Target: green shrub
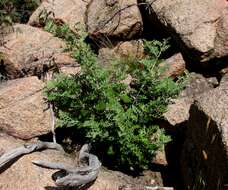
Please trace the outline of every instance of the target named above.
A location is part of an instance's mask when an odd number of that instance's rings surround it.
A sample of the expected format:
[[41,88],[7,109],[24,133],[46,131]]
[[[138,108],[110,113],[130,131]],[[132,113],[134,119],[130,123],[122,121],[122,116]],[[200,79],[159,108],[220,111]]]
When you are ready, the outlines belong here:
[[[54,105],[58,119],[57,127],[73,127],[78,130],[99,150],[101,148],[104,154],[109,156],[110,159],[116,161],[112,165],[123,166],[133,170],[145,168],[149,166],[150,162],[160,148],[166,143],[170,141],[170,137],[165,135],[164,131],[156,125],[156,121],[161,118],[171,98],[177,95],[182,87],[182,82],[178,81],[174,82],[171,78],[161,78],[162,73],[158,66],[159,62],[158,56],[168,47],[166,41],[162,43],[155,41],[149,42],[145,40],[145,49],[148,54],[148,58],[142,60],[124,59],[116,60],[111,69],[106,70],[97,64],[97,57],[86,43],[84,43],[84,38],[71,38],[75,34],[62,35],[61,30],[65,32],[66,26],[60,27],[52,26],[49,22],[48,30],[66,39],[73,56],[81,65],[82,69],[80,74],[69,76],[61,74],[56,76],[54,80],[48,82],[45,91],[48,101]],[[129,87],[123,81],[129,73],[134,78]]]
[[11,24],[14,22],[20,22],[24,23],[27,22],[28,18],[38,5],[40,3],[39,0],[1,0],[0,3],[0,23]]

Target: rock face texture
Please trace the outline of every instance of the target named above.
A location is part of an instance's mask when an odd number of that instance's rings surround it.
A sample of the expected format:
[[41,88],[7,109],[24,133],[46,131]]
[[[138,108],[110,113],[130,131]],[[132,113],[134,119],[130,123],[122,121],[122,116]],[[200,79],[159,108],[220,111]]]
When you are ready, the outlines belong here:
[[40,77],[51,68],[55,67],[55,65],[74,64],[75,62],[68,54],[64,53],[65,44],[62,40],[52,36],[50,33],[42,31],[41,29],[35,28],[27,25],[19,24],[14,25],[14,32],[10,34],[4,38],[5,42],[4,46],[0,47],[1,63],[1,69],[0,73],[7,76],[7,78],[12,79],[25,76],[31,75],[35,75]]
[[192,189],[201,190],[199,189],[215,190],[226,189],[228,181],[228,109],[228,80],[222,84],[227,84],[216,88],[197,98],[195,103],[191,106],[190,113],[190,117],[188,123],[188,127],[187,131],[186,140],[184,144],[182,155],[182,172],[185,185],[188,189]]
[[30,77],[26,78],[13,80],[0,84],[0,131],[3,131],[8,134],[16,137],[22,139],[28,139],[48,133],[51,129],[51,116],[50,112],[47,108],[47,106],[44,101],[42,95],[43,83],[35,77]]
[[228,56],[228,6],[225,7],[227,8],[223,11],[221,19],[218,21],[217,34],[216,38],[215,39],[215,55],[218,57]]
[[202,94],[206,94],[209,90],[213,89],[213,84],[212,84],[205,78],[202,75],[194,73],[193,74],[192,72],[185,90],[180,94],[179,98],[175,99],[173,104],[169,104],[167,112],[164,115],[165,118],[171,126],[173,126],[181,124],[189,120],[189,113],[190,107],[193,103],[196,97]]
[[86,7],[89,1],[77,0],[63,0],[65,1],[59,0],[46,0],[48,1],[43,1],[42,3],[37,9],[31,16],[28,23],[29,24],[33,26],[42,26],[47,18],[51,18],[55,21],[60,21],[69,25],[69,27],[73,30],[75,30],[75,26],[77,29],[77,24],[79,24],[82,26],[85,24],[84,19],[85,15]]
[[[163,24],[177,39],[182,41],[183,48],[188,51],[188,55],[191,51],[190,57],[194,60],[205,61],[212,59],[216,57],[224,57],[228,55],[227,46],[227,38],[228,40],[227,32],[228,28],[227,21],[227,0],[204,0],[200,1],[196,0],[174,0],[170,1],[162,0],[157,0],[152,3],[152,17],[151,15],[152,22],[159,22]],[[151,0],[148,2],[152,2]]]
[[143,26],[141,15],[136,0],[93,0],[89,3],[88,7],[86,21],[89,34],[93,37],[105,36],[106,37],[115,37],[123,39],[129,39],[138,34],[142,31]]
[[222,77],[222,78],[220,82],[220,86],[224,86],[225,87],[227,83],[228,79],[228,73],[226,74]]

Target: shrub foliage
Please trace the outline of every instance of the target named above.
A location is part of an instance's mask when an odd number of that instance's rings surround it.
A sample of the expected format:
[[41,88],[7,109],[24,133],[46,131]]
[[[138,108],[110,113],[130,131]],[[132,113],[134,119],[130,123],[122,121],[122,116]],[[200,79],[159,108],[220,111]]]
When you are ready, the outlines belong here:
[[[68,76],[62,74],[56,75],[54,79],[47,84],[45,91],[48,100],[54,105],[58,119],[57,127],[72,127],[78,130],[93,144],[97,147],[102,148],[103,153],[113,159],[117,165],[126,167],[133,170],[148,167],[151,160],[159,149],[166,143],[170,141],[170,137],[165,134],[163,129],[156,125],[156,121],[161,118],[171,98],[177,95],[183,85],[180,80],[174,81],[170,78],[162,77],[162,72],[157,65],[160,63],[159,56],[168,48],[167,41],[162,42],[154,41],[145,41],[145,49],[148,55],[145,59],[139,60],[128,58],[115,60],[110,69],[104,69],[98,64],[97,57],[90,48],[84,41],[86,35],[82,33],[77,36],[70,32],[67,26],[58,27],[51,22],[48,22],[45,28],[56,35],[65,39],[68,44],[68,50],[72,51],[72,55],[81,65],[81,73],[76,75]],[[129,74],[133,77],[130,85],[126,85],[123,81]]]
[[1,0],[0,3],[0,26],[2,23],[9,24],[10,24],[14,22],[20,22],[24,23],[28,21],[29,16],[32,12],[38,6],[39,2],[39,0]]

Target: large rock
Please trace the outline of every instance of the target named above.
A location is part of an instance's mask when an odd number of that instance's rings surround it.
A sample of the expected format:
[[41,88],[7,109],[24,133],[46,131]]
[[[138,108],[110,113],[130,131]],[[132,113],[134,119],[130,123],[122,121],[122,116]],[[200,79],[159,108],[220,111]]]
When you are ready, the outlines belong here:
[[212,190],[223,190],[227,189],[228,179],[228,107],[228,80],[224,80],[223,85],[200,96],[196,99],[195,103],[191,106],[190,113],[190,117],[188,123],[188,127],[186,136],[186,140],[183,147],[182,158],[182,176],[184,180],[185,185],[187,189],[192,189],[199,190],[203,189]]
[[60,21],[69,25],[69,27],[74,31],[80,24],[80,27],[85,26],[85,22],[84,21],[87,3],[89,1],[77,0],[47,0],[42,2],[42,3],[37,9],[31,16],[28,23],[29,24],[33,26],[41,26],[45,24],[46,23],[42,23],[48,18],[52,19],[58,22]]
[[7,76],[7,78],[12,79],[25,76],[32,75],[36,75],[40,77],[51,68],[62,65],[68,64],[72,65],[75,64],[74,60],[67,53],[63,52],[66,47],[65,43],[62,40],[52,36],[51,34],[40,29],[36,28],[27,25],[19,24],[14,25],[14,32],[10,34],[4,38],[5,44],[0,47],[1,63],[3,68],[0,73]]
[[124,39],[129,39],[139,34],[143,30],[143,25],[141,15],[136,0],[92,0],[88,5],[86,21],[89,34],[93,37],[98,37],[102,36],[106,37],[116,37]]
[[228,37],[227,12],[227,0],[200,0],[202,1],[194,0],[174,0],[170,1],[162,0],[158,0],[152,2],[152,13],[150,17],[152,20],[152,22],[160,22],[177,38],[178,42],[180,38],[183,43],[183,48],[187,47],[186,51],[188,56],[195,60],[206,61],[212,59],[216,57],[223,57],[228,56],[228,46],[227,41]]
[[178,98],[174,100],[173,104],[169,104],[167,112],[164,115],[165,120],[172,126],[178,125],[188,121],[189,117],[189,113],[190,107],[193,103],[196,97],[210,90],[214,87],[212,83],[207,79],[202,76],[202,75],[194,73],[191,73],[191,74],[188,80],[186,87],[181,93]]
[[8,134],[22,139],[28,139],[48,133],[51,129],[51,115],[49,110],[43,99],[42,92],[43,87],[43,83],[36,77],[30,77],[28,78],[18,79],[2,83],[0,86],[0,131],[3,131]]

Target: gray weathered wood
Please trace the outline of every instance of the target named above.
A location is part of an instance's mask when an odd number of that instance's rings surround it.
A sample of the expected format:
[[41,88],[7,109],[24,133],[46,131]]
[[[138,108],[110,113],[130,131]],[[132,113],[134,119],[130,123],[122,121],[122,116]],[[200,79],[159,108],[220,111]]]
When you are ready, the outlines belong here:
[[[55,182],[57,186],[66,187],[75,187],[80,188],[85,186],[96,180],[97,177],[101,166],[101,163],[95,155],[89,153],[89,145],[84,145],[81,150],[79,154],[79,160],[80,164],[79,167],[72,166],[61,163],[55,163],[43,161],[33,161],[33,164],[46,168],[63,170],[66,172],[66,175],[57,179],[56,180]],[[32,152],[44,149],[55,149],[60,151],[64,151],[61,145],[55,143],[45,142],[38,142],[38,143],[26,145],[16,148],[5,153],[0,157],[0,170],[7,166],[7,164],[22,156],[26,154],[32,153]],[[82,162],[87,159],[87,165],[83,165]]]
[[0,158],[0,170],[6,166],[7,164],[11,162],[17,158],[18,158],[26,154],[32,153],[32,152],[44,149],[54,149],[58,150],[63,151],[63,148],[59,144],[48,142],[39,142],[34,144],[24,145],[22,146],[9,151],[3,154],[2,155]]
[[[86,144],[81,149],[79,155],[79,165],[78,167],[65,164],[61,163],[57,163],[44,161],[33,161],[33,164],[43,167],[51,169],[65,170],[65,176],[61,176],[55,179],[55,184],[60,187],[66,188],[71,187],[78,189],[84,188],[91,184],[91,183],[95,181],[98,176],[101,167],[101,163],[98,158],[94,155],[89,153],[90,146]],[[9,163],[13,161],[17,158],[26,154],[32,153],[32,152],[44,149],[55,149],[64,152],[63,148],[59,144],[47,142],[37,142],[39,143],[21,146],[3,154],[0,158],[0,170],[5,167]],[[123,190],[173,190],[173,187],[162,187],[154,186],[156,187],[144,186],[129,186],[120,188]],[[84,164],[86,161],[86,165]]]
[[55,126],[55,120],[56,122],[55,114],[53,108],[53,104],[49,103],[50,104],[50,108],[51,118],[52,126],[51,130],[53,137],[53,142],[55,143],[58,141],[56,141]]
[[[79,167],[75,167],[67,165],[60,163],[54,163],[43,161],[33,161],[33,163],[39,166],[47,168],[64,170],[66,174],[65,176],[58,178],[55,182],[57,186],[64,187],[70,187],[81,188],[93,182],[97,178],[101,164],[101,163],[98,158],[94,155],[89,153],[89,145],[85,144],[81,149],[79,155]],[[87,159],[87,165],[83,165],[82,162]]]

